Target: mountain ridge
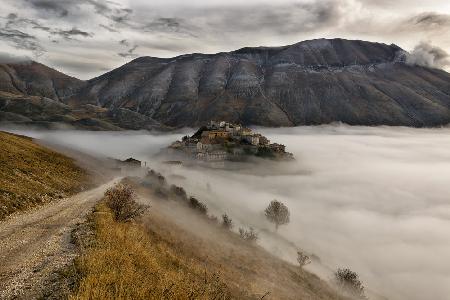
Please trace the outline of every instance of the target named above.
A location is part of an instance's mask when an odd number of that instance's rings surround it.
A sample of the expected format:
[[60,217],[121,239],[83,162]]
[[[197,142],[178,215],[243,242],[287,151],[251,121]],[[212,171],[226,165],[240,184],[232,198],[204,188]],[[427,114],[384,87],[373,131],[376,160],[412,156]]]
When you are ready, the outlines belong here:
[[[141,123],[131,125],[132,129],[159,124],[172,127],[197,126],[214,119],[247,125],[282,126],[314,125],[339,122],[355,125],[396,125],[420,127],[444,125],[450,123],[450,75],[442,70],[410,65],[406,63],[407,52],[396,45],[344,39],[316,39],[278,47],[245,47],[234,51],[211,54],[194,53],[181,55],[171,58],[139,57],[113,70],[87,81],[75,81],[64,78],[52,99],[73,107],[96,106],[113,112],[120,109],[122,118],[111,122],[116,126],[130,128],[130,121],[124,122],[123,116],[139,116]],[[0,73],[0,87],[5,86]],[[110,112],[111,117],[119,114]]]

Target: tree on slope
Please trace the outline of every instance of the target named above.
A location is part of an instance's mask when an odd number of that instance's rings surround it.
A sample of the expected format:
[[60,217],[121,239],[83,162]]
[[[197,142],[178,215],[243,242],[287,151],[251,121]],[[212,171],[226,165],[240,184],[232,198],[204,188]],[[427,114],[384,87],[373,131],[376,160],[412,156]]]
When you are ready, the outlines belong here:
[[275,229],[277,230],[280,225],[288,224],[290,221],[290,214],[289,210],[286,205],[285,206],[282,202],[275,200],[273,200],[265,210],[265,215],[267,219],[271,222],[275,224]]

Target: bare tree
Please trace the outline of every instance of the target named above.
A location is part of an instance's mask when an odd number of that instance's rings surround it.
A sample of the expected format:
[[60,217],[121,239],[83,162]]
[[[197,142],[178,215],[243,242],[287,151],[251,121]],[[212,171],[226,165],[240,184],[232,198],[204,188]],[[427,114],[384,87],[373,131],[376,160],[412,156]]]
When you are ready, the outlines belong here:
[[359,278],[358,274],[348,268],[339,268],[334,272],[335,282],[337,286],[344,295],[347,295],[357,299],[368,299],[366,296],[364,291],[365,289],[362,283]]
[[290,222],[290,213],[288,208],[282,202],[275,200],[273,200],[265,210],[265,215],[267,219],[271,222],[275,224],[275,229],[278,230],[279,225],[283,225],[286,224]]
[[297,251],[297,261],[299,264],[300,268],[302,268],[306,265],[310,264],[311,262],[311,261],[310,257],[301,251]]
[[105,192],[106,204],[110,207],[114,214],[115,219],[118,221],[126,222],[141,215],[149,207],[144,205],[138,204],[135,200],[135,193],[133,189],[128,185],[119,183],[109,189]]

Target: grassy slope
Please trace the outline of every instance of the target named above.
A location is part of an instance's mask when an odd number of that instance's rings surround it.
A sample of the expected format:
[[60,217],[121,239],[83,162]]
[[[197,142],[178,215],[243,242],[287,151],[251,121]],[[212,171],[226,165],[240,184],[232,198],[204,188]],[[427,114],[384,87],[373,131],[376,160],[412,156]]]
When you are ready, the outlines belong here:
[[38,144],[30,138],[3,132],[0,132],[0,220],[12,213],[20,210],[24,210],[30,207],[72,194],[80,190],[83,185],[87,182],[87,174],[81,168],[76,165],[72,159],[53,151]]
[[314,275],[289,264],[271,255],[258,246],[241,240],[237,235],[220,227],[176,203],[153,201],[149,213],[137,223],[119,223],[115,222],[109,209],[103,204],[97,206],[97,211],[94,215],[95,242],[88,247],[77,261],[76,268],[81,280],[71,299],[262,299],[265,294],[264,299],[342,299],[324,282]]

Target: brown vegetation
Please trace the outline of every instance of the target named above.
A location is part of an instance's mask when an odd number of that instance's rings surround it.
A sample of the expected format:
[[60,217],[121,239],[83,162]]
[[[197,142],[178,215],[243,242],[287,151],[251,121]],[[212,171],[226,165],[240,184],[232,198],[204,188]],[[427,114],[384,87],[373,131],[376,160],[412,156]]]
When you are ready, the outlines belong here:
[[360,300],[369,299],[365,295],[365,289],[362,282],[361,282],[357,273],[353,271],[348,268],[340,268],[335,271],[334,276],[335,283],[340,291],[345,295],[347,295],[355,299],[362,299]]
[[56,199],[70,195],[82,189],[83,185],[87,184],[87,176],[86,172],[76,165],[72,159],[51,150],[36,143],[30,138],[3,132],[0,133],[0,220],[12,213],[21,210]]
[[310,259],[309,255],[306,254],[301,251],[297,251],[297,261],[300,267],[301,268],[302,268],[307,265],[311,263],[311,259]]
[[256,231],[251,227],[249,229],[239,228],[239,233],[240,237],[246,241],[252,242],[256,242],[258,239],[258,235]]
[[95,241],[76,262],[75,267],[81,279],[78,283],[77,287],[70,299],[231,299],[230,293],[218,274],[207,271],[202,263],[188,258],[179,253],[172,243],[157,235],[148,234],[147,230],[142,226],[135,223],[115,222],[114,213],[103,203],[98,206],[94,217]]
[[119,183],[106,191],[105,195],[105,199],[106,203],[113,213],[115,218],[115,220],[123,222],[129,221],[143,214],[148,207],[144,205],[138,204],[135,200],[135,192],[129,185],[125,184]]

